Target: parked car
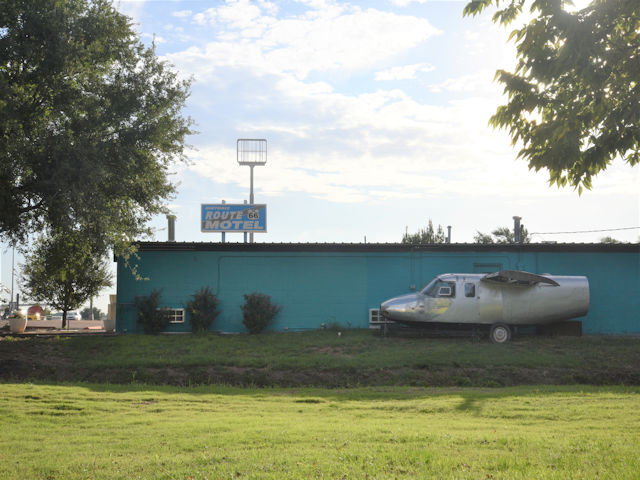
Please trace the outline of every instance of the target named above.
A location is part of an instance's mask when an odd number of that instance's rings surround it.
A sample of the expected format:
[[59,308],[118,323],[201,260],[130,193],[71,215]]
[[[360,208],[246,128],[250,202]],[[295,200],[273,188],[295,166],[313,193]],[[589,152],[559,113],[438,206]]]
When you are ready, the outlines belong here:
[[[67,321],[72,320],[80,320],[82,319],[80,313],[76,311],[68,311],[67,314]],[[63,313],[62,312],[58,312],[48,317],[49,320],[54,320],[61,321],[63,317]]]

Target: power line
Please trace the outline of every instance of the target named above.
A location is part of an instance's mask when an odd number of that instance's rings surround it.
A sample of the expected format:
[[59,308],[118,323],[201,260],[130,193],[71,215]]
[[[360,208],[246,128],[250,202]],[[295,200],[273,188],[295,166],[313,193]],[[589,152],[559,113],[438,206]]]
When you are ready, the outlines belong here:
[[640,229],[640,225],[635,227],[627,227],[607,229],[589,230],[576,231],[554,232],[535,232],[529,234],[531,235],[544,235],[564,234],[585,233],[594,233],[603,232],[618,231],[627,230]]

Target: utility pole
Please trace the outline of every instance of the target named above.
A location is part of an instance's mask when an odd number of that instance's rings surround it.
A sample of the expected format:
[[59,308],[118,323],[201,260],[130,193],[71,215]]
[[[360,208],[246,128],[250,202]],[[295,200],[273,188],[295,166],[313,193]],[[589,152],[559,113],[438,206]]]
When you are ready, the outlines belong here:
[[12,247],[12,257],[11,278],[11,294],[10,307],[10,311],[12,311],[15,309],[14,302],[14,271],[15,251],[15,247],[16,246]]

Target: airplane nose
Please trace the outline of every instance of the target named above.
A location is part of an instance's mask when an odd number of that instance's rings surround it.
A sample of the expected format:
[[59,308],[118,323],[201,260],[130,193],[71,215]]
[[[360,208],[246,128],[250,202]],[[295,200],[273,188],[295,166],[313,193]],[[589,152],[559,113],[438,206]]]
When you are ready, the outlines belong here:
[[397,306],[395,301],[393,299],[382,302],[380,305],[380,312],[384,315],[385,313],[389,313],[395,310],[396,305]]
[[382,315],[389,319],[399,319],[404,317],[415,309],[416,300],[414,295],[409,295],[405,296],[390,299],[380,304],[380,311]]

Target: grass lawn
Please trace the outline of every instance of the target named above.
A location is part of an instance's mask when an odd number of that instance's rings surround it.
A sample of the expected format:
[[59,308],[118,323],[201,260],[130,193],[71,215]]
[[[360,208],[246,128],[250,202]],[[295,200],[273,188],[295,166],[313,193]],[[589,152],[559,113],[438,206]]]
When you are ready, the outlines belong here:
[[0,385],[0,478],[59,479],[182,479],[257,478],[274,479],[333,478],[471,478],[475,479],[558,478],[638,478],[640,463],[640,387],[520,387],[485,389],[378,387],[346,389],[243,389],[215,386],[184,388],[138,385],[75,384],[61,385],[4,383]]

